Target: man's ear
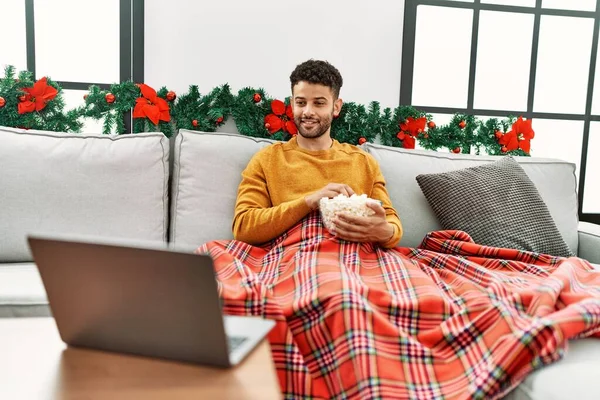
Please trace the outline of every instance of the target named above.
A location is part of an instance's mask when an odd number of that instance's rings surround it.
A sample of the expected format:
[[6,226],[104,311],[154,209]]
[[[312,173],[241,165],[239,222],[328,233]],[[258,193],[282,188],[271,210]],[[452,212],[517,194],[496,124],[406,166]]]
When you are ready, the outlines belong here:
[[343,102],[344,101],[340,98],[339,98],[335,100],[334,105],[333,115],[336,117],[339,116],[340,113],[342,108]]

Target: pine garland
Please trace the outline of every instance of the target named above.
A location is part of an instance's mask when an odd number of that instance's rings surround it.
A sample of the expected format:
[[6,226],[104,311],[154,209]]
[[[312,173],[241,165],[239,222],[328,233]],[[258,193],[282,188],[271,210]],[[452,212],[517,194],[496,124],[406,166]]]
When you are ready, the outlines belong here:
[[367,120],[369,114],[363,105],[350,102],[343,104],[339,115],[332,123],[332,136],[336,138],[339,142],[358,145],[362,138],[367,141],[372,141],[376,138],[373,135]]
[[134,83],[129,81],[118,84],[112,84],[109,90],[103,90],[94,85],[90,86],[88,94],[84,95],[85,104],[81,112],[81,116],[103,121],[103,133],[116,133],[120,134],[125,133],[126,130],[123,119],[123,114],[132,110],[136,98],[139,97],[139,90]]
[[273,99],[269,99],[263,88],[256,89],[251,87],[247,87],[240,90],[234,100],[232,111],[232,115],[235,121],[239,133],[243,135],[254,137],[266,138],[270,136],[265,126],[264,118],[271,112],[271,108],[270,104]]
[[476,131],[478,127],[478,123],[473,116],[462,114],[455,114],[449,124],[442,126],[436,126],[432,129],[430,128],[427,133],[427,138],[421,137],[419,140],[420,145],[426,149],[431,150],[441,148],[445,148],[452,152],[470,154],[472,149],[480,146],[477,136]]
[[23,103],[27,95],[24,89],[33,87],[35,83],[32,72],[27,71],[23,71],[19,73],[18,77],[15,76],[15,68],[12,66],[6,66],[4,73],[4,77],[0,79],[0,126],[14,127],[28,129],[45,130],[69,132],[77,132],[82,129],[83,124],[80,120],[81,111],[77,109],[64,112],[65,107],[62,90],[56,83],[49,79],[46,85],[59,91],[54,98],[45,103],[43,110],[21,113],[19,111],[19,103]]
[[[401,130],[400,124],[406,121],[410,118],[414,120],[421,118],[425,118],[427,123],[431,120],[431,115],[420,111],[411,106],[400,106],[395,108],[392,115],[391,110],[384,111],[387,121],[384,123],[381,138],[382,145],[397,147],[405,147],[405,142],[398,137]],[[390,118],[388,117],[394,115]]]
[[[212,132],[227,121],[229,117],[233,117],[238,131],[242,135],[285,141],[292,137],[290,125],[293,121],[285,112],[281,113],[282,102],[287,108],[291,98],[279,99],[270,98],[263,88],[244,87],[233,95],[228,83],[217,87],[203,96],[196,85],[190,85],[187,93],[178,95],[162,86],[157,92],[146,85],[128,81],[112,85],[106,91],[93,84],[85,96],[85,105],[65,112],[62,88],[48,78],[47,85],[59,92],[44,104],[43,110],[19,113],[19,104],[23,102],[24,88],[31,88],[36,84],[30,71],[22,71],[16,79],[14,67],[8,66],[5,70],[5,77],[0,79],[0,126],[57,131],[80,132],[83,118],[91,118],[103,121],[103,133],[125,134],[124,114],[134,112],[133,133],[159,131],[170,137],[180,128]],[[533,137],[530,121],[517,120],[512,115],[502,120],[492,118],[482,122],[471,115],[456,113],[448,124],[439,126],[432,119],[431,115],[409,106],[381,109],[379,102],[373,101],[367,106],[352,102],[344,103],[340,113],[332,122],[332,135],[340,142],[358,145],[379,139],[382,144],[395,147],[414,148],[415,143],[428,150],[446,149],[454,153],[503,155],[508,154],[522,156],[530,155],[520,148]],[[276,121],[276,127],[270,126],[269,121]]]
[[506,152],[502,150],[502,145],[498,145],[498,138],[506,132],[510,132],[509,131],[516,120],[515,116],[510,116],[502,120],[499,120],[495,118],[491,118],[479,124],[478,139],[479,139],[477,153],[478,155],[483,148],[488,155],[498,155],[511,154],[517,156],[530,156],[521,149],[519,149]]
[[209,94],[202,96],[196,85],[191,85],[188,93],[178,97],[171,109],[171,116],[176,122],[177,128],[181,128],[209,132],[214,132],[218,126],[224,124],[231,113],[235,102],[235,98],[231,93],[229,85],[225,84],[212,90]]

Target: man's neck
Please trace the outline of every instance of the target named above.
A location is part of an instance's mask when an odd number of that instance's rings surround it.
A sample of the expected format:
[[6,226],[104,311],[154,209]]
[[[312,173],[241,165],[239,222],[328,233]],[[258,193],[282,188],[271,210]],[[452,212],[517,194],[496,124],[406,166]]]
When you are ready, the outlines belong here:
[[333,140],[328,132],[317,138],[306,138],[301,135],[300,134],[296,135],[297,141],[299,147],[304,149],[313,151],[326,150],[331,148],[333,144]]

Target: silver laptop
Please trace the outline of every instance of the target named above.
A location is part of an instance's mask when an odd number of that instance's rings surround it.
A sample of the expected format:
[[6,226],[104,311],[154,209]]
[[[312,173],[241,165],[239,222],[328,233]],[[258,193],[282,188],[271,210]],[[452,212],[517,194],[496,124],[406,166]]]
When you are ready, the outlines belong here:
[[133,245],[93,239],[68,239],[63,237],[32,235],[27,240],[40,273],[61,338],[68,345],[225,367],[236,365],[261,341],[274,325],[274,321],[253,317],[241,317],[223,316],[211,256],[172,250],[164,246]]

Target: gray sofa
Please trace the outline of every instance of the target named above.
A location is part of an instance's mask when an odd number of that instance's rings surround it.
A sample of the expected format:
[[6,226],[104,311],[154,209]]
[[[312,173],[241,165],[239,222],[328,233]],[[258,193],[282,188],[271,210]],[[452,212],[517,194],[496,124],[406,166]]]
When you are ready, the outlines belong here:
[[[0,317],[25,317],[49,315],[45,292],[26,245],[25,236],[28,232],[54,232],[103,236],[170,243],[179,248],[192,250],[202,243],[214,239],[232,238],[231,227],[236,192],[242,170],[255,152],[272,142],[268,140],[221,133],[203,133],[181,130],[175,138],[170,140],[160,133],[116,136],[96,135],[74,135],[50,132],[40,132],[0,127]],[[401,246],[418,246],[426,233],[441,228],[417,184],[415,175],[463,168],[493,161],[493,157],[449,154],[393,148],[367,143],[362,147],[377,159],[386,178],[391,199],[401,218],[405,232]],[[538,188],[567,244],[581,257],[600,265],[600,226],[578,222],[575,165],[559,160],[535,158],[517,158]],[[600,390],[600,341],[592,339],[575,340],[564,360],[530,375],[508,398],[517,399],[545,399],[596,398]]]

